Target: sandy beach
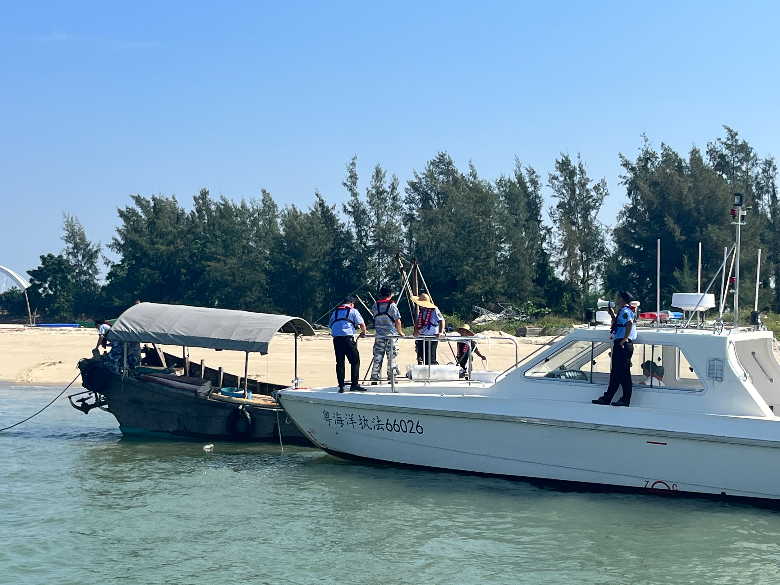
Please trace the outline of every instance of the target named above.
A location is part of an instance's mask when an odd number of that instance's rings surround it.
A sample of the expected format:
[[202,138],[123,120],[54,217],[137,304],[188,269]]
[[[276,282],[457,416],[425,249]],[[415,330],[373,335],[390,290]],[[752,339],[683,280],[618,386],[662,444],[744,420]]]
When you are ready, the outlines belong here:
[[[80,359],[90,356],[97,341],[97,333],[91,329],[58,329],[11,327],[0,328],[0,382],[18,385],[67,385],[78,373],[77,364]],[[334,357],[331,337],[326,333],[299,339],[299,374],[305,387],[314,387],[335,385]],[[269,355],[249,354],[249,377],[278,384],[289,384],[294,376],[294,340],[291,335],[279,334],[272,340]],[[486,340],[480,344],[480,350],[488,357],[487,368],[491,370],[502,370],[513,364],[515,359],[515,346],[511,339],[517,340],[519,358],[524,357],[536,350],[550,338],[515,338],[503,333],[493,332],[488,335],[503,338]],[[189,357],[194,364],[204,360],[207,366],[217,368],[221,366],[227,372],[243,375],[244,354],[236,352],[189,348]],[[413,341],[401,340],[399,362],[402,372],[406,372],[406,365],[415,362]],[[365,374],[371,361],[373,340],[363,339],[358,342],[361,359],[361,376]],[[447,343],[441,342],[438,351],[439,363],[445,363],[455,360]],[[166,352],[179,355],[183,349],[179,347],[162,347]],[[483,369],[479,359],[474,362],[474,369]],[[450,346],[456,350],[454,340]]]

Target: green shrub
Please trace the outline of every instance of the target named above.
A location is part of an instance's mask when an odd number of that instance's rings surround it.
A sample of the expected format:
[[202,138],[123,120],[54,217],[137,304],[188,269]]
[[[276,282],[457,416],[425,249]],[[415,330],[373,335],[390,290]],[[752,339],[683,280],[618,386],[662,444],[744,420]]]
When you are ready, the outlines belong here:
[[762,320],[767,329],[772,331],[776,337],[780,336],[780,315],[773,313],[769,312],[767,313],[762,313]]

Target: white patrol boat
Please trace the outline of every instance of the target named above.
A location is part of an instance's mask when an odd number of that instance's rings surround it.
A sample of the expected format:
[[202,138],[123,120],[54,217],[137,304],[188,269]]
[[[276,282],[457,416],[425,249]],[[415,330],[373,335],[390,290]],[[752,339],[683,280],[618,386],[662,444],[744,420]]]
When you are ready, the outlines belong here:
[[[646,490],[780,500],[780,417],[780,367],[773,353],[774,338],[770,331],[639,328],[632,361],[634,388],[630,408],[591,404],[604,393],[609,378],[611,341],[608,328],[582,328],[502,374],[481,377],[482,381],[419,381],[371,387],[368,392],[339,394],[336,388],[281,390],[277,398],[302,432],[321,448],[336,456],[441,469]],[[654,377],[642,372],[648,361],[654,363]]]

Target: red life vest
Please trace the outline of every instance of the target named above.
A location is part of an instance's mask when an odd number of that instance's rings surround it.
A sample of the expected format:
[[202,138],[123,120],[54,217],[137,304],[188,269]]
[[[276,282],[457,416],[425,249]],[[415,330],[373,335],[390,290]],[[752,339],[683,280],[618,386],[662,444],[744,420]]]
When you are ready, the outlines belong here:
[[[394,303],[391,299],[387,299],[385,300],[380,300],[376,301],[377,309],[377,315],[376,313],[375,318],[380,316],[385,315],[389,317],[389,309]],[[385,306],[383,311],[382,307],[383,302]]]
[[422,308],[418,314],[417,323],[417,329],[420,330],[424,329],[430,326],[431,321],[434,314],[435,309],[429,308]]
[[468,354],[475,346],[476,348],[476,342],[470,340],[465,342],[457,342],[457,357],[459,358],[463,356]]

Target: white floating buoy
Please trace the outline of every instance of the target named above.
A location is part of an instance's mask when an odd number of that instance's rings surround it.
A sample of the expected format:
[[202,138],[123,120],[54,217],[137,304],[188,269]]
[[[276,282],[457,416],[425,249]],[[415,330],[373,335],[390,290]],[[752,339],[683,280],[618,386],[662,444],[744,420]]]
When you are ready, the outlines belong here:
[[208,444],[203,446],[203,450],[206,452],[212,452],[214,448],[214,445],[212,444]]

